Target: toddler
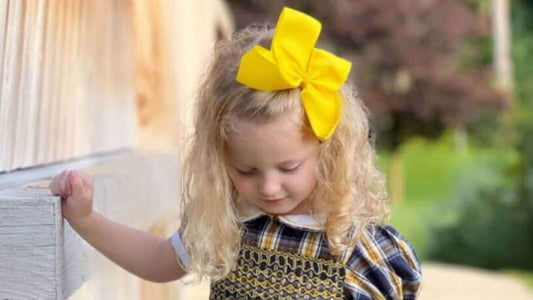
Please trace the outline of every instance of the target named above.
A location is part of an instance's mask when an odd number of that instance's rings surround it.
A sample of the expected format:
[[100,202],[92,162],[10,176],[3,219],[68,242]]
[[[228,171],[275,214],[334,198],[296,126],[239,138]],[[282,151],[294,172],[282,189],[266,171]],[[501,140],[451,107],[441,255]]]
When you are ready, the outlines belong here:
[[200,89],[196,108],[194,136],[184,163],[182,177],[182,225],[171,238],[165,239],[115,223],[92,210],[92,181],[76,171],[66,171],[55,177],[50,186],[52,193],[63,198],[63,215],[77,232],[99,251],[127,270],[147,280],[162,282],[178,279],[187,271],[211,278],[210,299],[415,299],[421,287],[421,267],[413,248],[395,229],[385,224],[390,213],[382,175],[375,167],[366,109],[346,80],[352,64],[315,46],[320,30],[320,23],[308,15],[289,8],[284,8],[274,29],[267,25],[253,25],[235,34],[231,41],[221,41],[216,45],[213,57]]

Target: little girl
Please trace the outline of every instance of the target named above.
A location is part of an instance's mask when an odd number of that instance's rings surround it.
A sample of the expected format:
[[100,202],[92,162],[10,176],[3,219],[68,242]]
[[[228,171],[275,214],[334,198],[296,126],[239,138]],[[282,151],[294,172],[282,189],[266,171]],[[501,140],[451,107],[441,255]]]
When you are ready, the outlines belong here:
[[113,222],[92,211],[92,184],[90,179],[76,172],[64,172],[55,178],[50,186],[52,193],[63,196],[63,214],[75,230],[98,250],[127,270],[147,280],[162,282],[178,279],[187,271],[211,278],[211,299],[415,299],[421,287],[421,267],[413,249],[397,231],[384,224],[389,215],[383,177],[374,165],[374,152],[369,136],[367,111],[352,87],[344,83],[351,67],[350,63],[314,46],[320,32],[320,23],[309,16],[285,7],[274,30],[266,25],[253,25],[235,34],[232,40],[217,43],[213,60],[203,82],[198,99],[194,135],[182,176],[182,224],[179,230],[167,240]]

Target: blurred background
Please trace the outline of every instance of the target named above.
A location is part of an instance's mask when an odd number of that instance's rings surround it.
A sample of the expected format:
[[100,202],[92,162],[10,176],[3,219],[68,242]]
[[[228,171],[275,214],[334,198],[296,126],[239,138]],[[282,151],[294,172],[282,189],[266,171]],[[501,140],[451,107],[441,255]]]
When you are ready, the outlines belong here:
[[[323,23],[319,46],[353,62],[350,77],[371,113],[372,134],[375,139],[380,169],[386,174],[392,203],[391,224],[411,242],[423,264],[424,282],[421,299],[497,299],[533,299],[533,0],[333,0],[283,0],[119,1],[3,1],[0,7],[0,20],[4,30],[0,30],[0,89],[0,172],[11,173],[21,169],[73,158],[129,148],[168,153],[180,153],[191,126],[191,105],[210,50],[215,42],[252,23],[275,22],[283,5],[309,13]],[[205,295],[205,286],[189,290]],[[199,299],[190,294],[183,299]]]
[[[458,0],[442,1],[426,0],[250,1],[228,1],[237,29],[254,22],[275,22],[282,6],[287,5],[311,14],[324,23],[319,45],[352,61],[351,79],[359,89],[359,94],[371,112],[380,168],[387,176],[392,205],[391,223],[412,243],[427,272],[425,289],[429,292],[438,291],[437,295],[421,294],[427,299],[470,299],[488,299],[480,293],[462,293],[460,288],[506,290],[505,285],[498,286],[487,278],[482,285],[469,284],[463,280],[482,280],[484,275],[509,274],[533,290],[533,66],[533,0]],[[506,293],[510,299],[522,299],[518,294]],[[443,295],[444,290],[454,290],[454,294]],[[533,293],[523,297],[533,300]]]

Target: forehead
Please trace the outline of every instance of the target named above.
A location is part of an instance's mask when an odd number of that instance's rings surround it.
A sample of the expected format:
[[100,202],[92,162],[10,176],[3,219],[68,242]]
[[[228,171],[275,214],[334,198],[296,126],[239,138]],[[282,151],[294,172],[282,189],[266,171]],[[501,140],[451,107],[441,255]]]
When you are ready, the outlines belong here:
[[291,115],[285,115],[263,124],[257,124],[253,122],[239,119],[234,122],[235,129],[229,133],[227,144],[227,152],[230,162],[246,165],[260,166],[272,164],[277,164],[292,160],[301,160],[311,153],[318,145],[318,140],[307,135],[303,131],[299,122],[294,121]]

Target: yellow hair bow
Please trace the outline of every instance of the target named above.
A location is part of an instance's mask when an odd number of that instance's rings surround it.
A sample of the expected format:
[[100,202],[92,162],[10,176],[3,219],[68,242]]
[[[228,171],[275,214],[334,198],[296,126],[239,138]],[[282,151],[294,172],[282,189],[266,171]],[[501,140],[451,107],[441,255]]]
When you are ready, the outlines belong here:
[[302,87],[301,97],[305,112],[316,137],[322,141],[327,140],[333,133],[339,121],[342,107],[342,99],[338,91],[344,83],[350,71],[351,63],[323,50],[314,48],[321,30],[321,25],[319,21],[301,12],[285,7],[282,11],[277,23],[270,51],[257,45],[242,57],[237,76],[237,81],[245,86],[262,91],[271,91]]

